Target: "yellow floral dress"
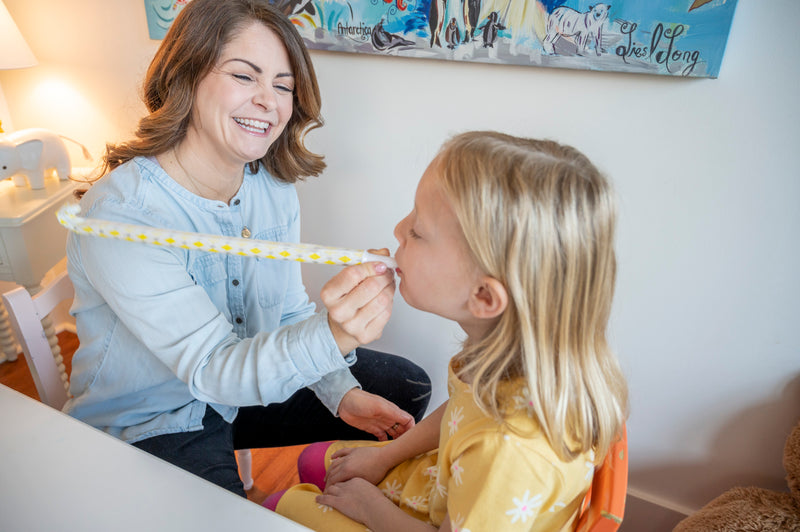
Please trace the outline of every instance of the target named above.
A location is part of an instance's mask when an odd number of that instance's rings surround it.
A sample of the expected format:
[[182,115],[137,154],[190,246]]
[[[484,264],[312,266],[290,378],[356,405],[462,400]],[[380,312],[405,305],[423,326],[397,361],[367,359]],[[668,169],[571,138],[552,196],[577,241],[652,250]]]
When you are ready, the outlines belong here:
[[[448,511],[452,532],[540,531],[571,530],[580,504],[590,485],[595,464],[591,452],[567,463],[561,461],[552,449],[529,413],[527,391],[522,380],[502,384],[500,392],[508,411],[514,411],[505,425],[484,414],[474,401],[470,386],[456,378],[451,365],[448,380],[450,398],[441,423],[439,448],[402,463],[392,469],[378,486],[385,495],[404,511],[420,520],[440,527]],[[318,531],[363,531],[367,528],[331,508],[316,503],[315,498],[319,491],[314,485],[302,484],[289,489],[279,502],[277,512]],[[343,442],[335,442],[326,452],[326,469],[330,464],[330,455],[340,448],[386,444],[373,442]]]

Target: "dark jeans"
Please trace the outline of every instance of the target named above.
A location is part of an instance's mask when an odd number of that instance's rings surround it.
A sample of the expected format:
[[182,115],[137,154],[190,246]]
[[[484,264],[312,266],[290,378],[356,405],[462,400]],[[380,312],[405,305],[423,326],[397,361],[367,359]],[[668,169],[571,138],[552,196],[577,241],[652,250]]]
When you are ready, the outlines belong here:
[[[245,496],[235,459],[234,449],[275,447],[342,439],[376,439],[372,435],[349,426],[338,417],[334,417],[309,389],[303,388],[283,403],[241,408],[233,424],[228,424],[212,408],[207,407],[201,431],[163,435],[136,442],[135,446],[235,493]],[[431,395],[430,379],[423,369],[404,358],[359,347],[357,351],[357,362],[350,369],[364,390],[390,400],[409,413],[419,422],[424,415]]]

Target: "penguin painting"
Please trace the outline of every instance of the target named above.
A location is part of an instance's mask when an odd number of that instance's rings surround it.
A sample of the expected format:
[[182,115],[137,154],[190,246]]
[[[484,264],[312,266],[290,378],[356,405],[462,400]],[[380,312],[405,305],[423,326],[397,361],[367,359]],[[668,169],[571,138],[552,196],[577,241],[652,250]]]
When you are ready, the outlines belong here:
[[428,18],[431,36],[430,46],[433,47],[435,44],[441,47],[440,36],[446,14],[447,0],[431,0],[430,9]]
[[465,43],[473,40],[475,31],[478,23],[481,9],[481,0],[462,0],[463,14],[465,30],[464,39]]
[[313,17],[316,13],[315,8],[311,0],[283,0],[285,1],[275,2],[275,6],[285,14],[285,15],[290,16],[299,14],[305,11]]
[[371,33],[371,41],[374,48],[379,51],[390,50],[402,46],[414,46],[415,42],[405,39],[398,35],[390,33],[383,28],[383,20],[382,20],[375,25]]
[[455,18],[452,18],[445,30],[445,38],[447,43],[448,43],[447,47],[453,51],[460,42],[460,31]]
[[483,48],[491,47],[493,48],[494,43],[497,39],[498,31],[506,28],[498,22],[498,13],[494,11],[489,14],[487,21],[481,26],[483,29]]

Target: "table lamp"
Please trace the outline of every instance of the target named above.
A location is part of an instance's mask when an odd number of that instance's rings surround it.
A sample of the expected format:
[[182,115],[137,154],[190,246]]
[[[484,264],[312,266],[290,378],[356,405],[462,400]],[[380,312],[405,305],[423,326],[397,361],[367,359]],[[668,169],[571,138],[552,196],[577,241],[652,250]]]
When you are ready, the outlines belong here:
[[[0,69],[13,69],[30,67],[37,65],[37,60],[17,27],[4,3],[0,0]],[[12,130],[11,120],[4,94],[0,84],[0,132]]]
[[[9,281],[23,285],[31,292],[37,292],[46,272],[63,257],[65,234],[58,225],[54,210],[70,198],[74,184],[70,182],[52,181],[40,190],[18,189],[9,181],[3,179],[0,183],[0,281]],[[37,60],[17,27],[4,3],[0,0],[0,69],[13,69],[37,66]],[[10,329],[5,308],[0,305],[0,362],[17,359],[16,339]],[[14,130],[5,97],[0,84],[0,135]],[[48,339],[57,347],[54,331],[48,333]]]

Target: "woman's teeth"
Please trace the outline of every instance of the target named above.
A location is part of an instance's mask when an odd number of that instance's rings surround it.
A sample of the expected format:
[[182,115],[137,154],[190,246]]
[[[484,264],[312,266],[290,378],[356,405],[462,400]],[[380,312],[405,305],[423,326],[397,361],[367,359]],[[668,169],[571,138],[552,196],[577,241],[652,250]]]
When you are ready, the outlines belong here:
[[238,118],[233,118],[240,126],[249,131],[257,133],[265,133],[270,125],[268,122],[258,120]]

